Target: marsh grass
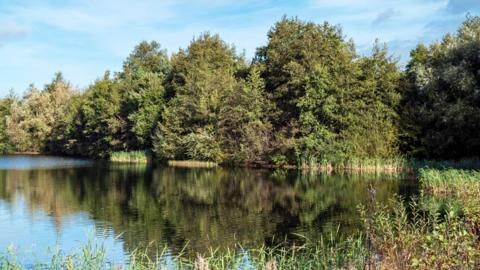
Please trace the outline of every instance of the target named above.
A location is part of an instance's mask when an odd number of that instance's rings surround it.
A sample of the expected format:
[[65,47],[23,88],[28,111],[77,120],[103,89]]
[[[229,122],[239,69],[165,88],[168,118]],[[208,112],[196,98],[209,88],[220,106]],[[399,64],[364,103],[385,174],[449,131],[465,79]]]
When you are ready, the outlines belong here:
[[315,158],[301,159],[298,161],[298,165],[290,168],[297,168],[306,171],[337,172],[348,171],[346,172],[367,173],[417,173],[419,170],[427,168],[432,169],[439,169],[443,170],[448,169],[460,169],[467,170],[480,169],[480,159],[448,160],[426,160],[408,159],[401,157],[396,157],[392,158],[373,158],[361,159],[355,158],[331,160],[320,160]]
[[125,163],[148,163],[149,159],[150,159],[148,155],[145,151],[123,151],[119,152],[115,152],[111,153],[110,157],[110,161],[114,162]]
[[308,159],[300,159],[298,163],[298,167],[303,170],[307,170],[324,171],[328,172],[331,171],[341,171],[364,172],[400,172],[404,171],[409,168],[407,160],[402,158],[382,159],[342,159],[330,161],[331,160],[319,160],[315,158]]
[[362,237],[352,238],[347,238],[341,241],[334,235],[329,239],[322,239],[318,242],[308,242],[304,244],[291,246],[281,245],[270,247],[263,246],[255,249],[247,249],[239,246],[234,249],[229,249],[221,251],[213,249],[205,254],[199,254],[194,258],[187,258],[181,251],[174,255],[166,248],[160,250],[155,257],[150,256],[151,252],[147,250],[135,250],[128,255],[124,263],[117,264],[107,261],[105,247],[101,244],[94,244],[94,241],[89,241],[74,254],[65,254],[59,249],[53,253],[50,261],[31,265],[22,265],[13,254],[6,256],[0,257],[0,270],[15,269],[60,269],[73,270],[102,269],[130,269],[134,270],[167,269],[192,269],[203,270],[226,269],[266,269],[270,270],[289,269],[363,269],[366,250],[363,245]]
[[186,160],[170,160],[166,163],[170,166],[175,167],[194,168],[213,168],[218,166],[218,163],[207,161]]
[[375,269],[480,269],[480,243],[475,225],[464,215],[460,215],[460,210],[448,205],[441,212],[435,211],[424,211],[425,207],[418,204],[423,200],[412,200],[408,206],[401,199],[394,199],[392,206],[387,206],[375,204],[374,209],[361,208],[361,214],[365,225],[371,229],[367,230],[367,236],[371,241],[370,252],[379,260]]
[[443,170],[435,169],[419,169],[419,180],[424,190],[438,195],[445,194],[443,195],[462,196],[471,196],[480,194],[480,171],[459,169],[447,169]]

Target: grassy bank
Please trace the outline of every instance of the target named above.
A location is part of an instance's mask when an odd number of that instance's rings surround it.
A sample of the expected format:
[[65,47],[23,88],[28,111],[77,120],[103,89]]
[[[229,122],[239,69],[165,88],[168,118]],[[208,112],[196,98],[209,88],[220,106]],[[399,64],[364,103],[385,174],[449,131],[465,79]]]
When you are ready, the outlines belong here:
[[110,161],[114,162],[127,163],[147,163],[150,159],[148,155],[145,151],[122,151],[120,152],[115,152],[111,153],[110,157]]

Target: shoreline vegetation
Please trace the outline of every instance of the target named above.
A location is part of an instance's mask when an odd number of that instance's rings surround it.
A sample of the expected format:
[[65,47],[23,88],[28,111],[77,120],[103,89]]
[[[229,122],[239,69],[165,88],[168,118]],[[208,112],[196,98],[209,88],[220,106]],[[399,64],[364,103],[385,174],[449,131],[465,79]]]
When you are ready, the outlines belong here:
[[[334,172],[373,173],[386,173],[390,174],[405,173],[417,173],[420,169],[420,175],[431,169],[451,169],[476,170],[480,169],[480,160],[476,158],[472,159],[448,160],[423,160],[400,158],[390,159],[360,159],[338,160],[333,162],[325,161],[318,163],[317,160],[308,162],[301,161],[298,165],[288,164],[278,165],[263,163],[221,164],[209,161],[189,160],[168,160],[162,163],[173,167],[196,168],[235,167],[239,167],[265,169],[281,169],[329,173]],[[145,151],[122,151],[110,153],[109,161],[115,163],[133,163],[146,164],[162,160],[157,160],[149,153]],[[49,156],[49,153],[31,152],[15,152],[8,155],[42,155]]]
[[109,159],[111,162],[126,163],[148,163],[151,158],[146,152],[142,151],[128,151],[130,152],[124,151],[120,151],[122,152],[114,152],[110,155]]

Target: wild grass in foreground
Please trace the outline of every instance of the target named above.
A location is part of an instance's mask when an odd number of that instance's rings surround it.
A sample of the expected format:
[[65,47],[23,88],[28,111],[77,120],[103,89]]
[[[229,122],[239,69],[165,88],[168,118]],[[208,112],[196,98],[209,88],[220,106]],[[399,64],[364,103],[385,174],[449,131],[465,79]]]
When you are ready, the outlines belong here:
[[371,204],[361,208],[361,214],[365,228],[364,232],[367,236],[367,246],[370,253],[378,259],[376,269],[480,269],[480,197],[480,172],[473,170],[451,169],[452,162],[441,169],[422,168],[418,170],[418,177],[421,184],[421,197],[412,200],[407,206],[401,199],[395,199],[392,206],[378,205],[373,198]]
[[243,249],[240,245],[237,249],[223,251],[213,250],[208,254],[198,254],[196,258],[188,259],[180,254],[172,255],[167,248],[159,251],[153,259],[147,251],[134,251],[128,257],[125,263],[118,264],[107,261],[105,248],[101,244],[97,245],[90,241],[80,248],[76,254],[63,254],[60,250],[53,254],[50,261],[31,265],[24,265],[11,252],[0,256],[0,270],[43,269],[89,270],[94,269],[130,269],[134,270],[167,269],[190,269],[203,270],[226,269],[266,269],[270,270],[283,269],[363,269],[366,252],[362,238],[348,238],[339,242],[337,238],[333,238],[313,243],[307,243],[303,245],[286,247],[281,246],[273,247],[261,247],[257,249]]
[[148,154],[144,151],[122,151],[120,152],[115,152],[111,153],[110,157],[110,161],[114,162],[131,163],[147,163],[149,159]]
[[408,207],[400,200],[396,200],[394,206],[390,210],[388,207],[375,204],[372,209],[362,208],[361,212],[363,217],[368,241],[367,246],[373,257],[376,258],[375,269],[480,269],[480,244],[477,225],[465,216],[460,215],[453,207],[447,205],[444,212],[427,211],[417,200],[412,201]]

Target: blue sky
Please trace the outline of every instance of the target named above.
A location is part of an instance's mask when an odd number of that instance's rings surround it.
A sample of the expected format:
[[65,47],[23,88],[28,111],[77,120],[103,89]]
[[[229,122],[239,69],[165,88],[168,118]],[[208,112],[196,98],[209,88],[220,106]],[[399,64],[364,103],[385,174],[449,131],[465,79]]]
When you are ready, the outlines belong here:
[[320,23],[324,21],[341,25],[347,38],[353,38],[360,53],[367,54],[376,38],[387,43],[392,53],[399,57],[403,64],[408,58],[408,52],[419,42],[427,43],[440,38],[447,32],[454,32],[467,14],[480,15],[480,0],[301,0],[297,1],[249,0],[131,0],[0,0],[0,96],[6,95],[11,88],[19,95],[32,83],[39,87],[50,81],[56,71],[62,71],[67,79],[75,86],[81,89],[103,74],[105,70],[118,71],[123,61],[136,44],[142,40],[157,40],[170,53],[177,51],[179,47],[186,47],[193,37],[204,31],[220,34],[224,40],[236,46],[237,50],[251,57],[255,52],[255,48],[266,43],[266,34],[273,24],[284,15],[293,16]]

